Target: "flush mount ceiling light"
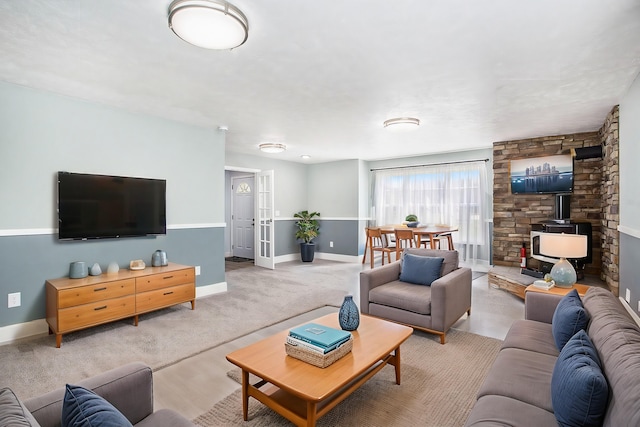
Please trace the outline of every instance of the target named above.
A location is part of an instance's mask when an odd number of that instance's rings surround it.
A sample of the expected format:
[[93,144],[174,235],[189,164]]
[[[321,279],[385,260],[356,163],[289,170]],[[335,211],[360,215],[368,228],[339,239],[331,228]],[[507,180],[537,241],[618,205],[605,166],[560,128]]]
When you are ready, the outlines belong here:
[[259,145],[259,149],[264,152],[267,153],[278,153],[282,152],[286,150],[286,146],[285,144],[277,143],[263,143]]
[[403,117],[399,118],[394,118],[386,120],[383,124],[385,128],[397,130],[406,129],[415,129],[420,123],[419,119],[415,118],[407,117]]
[[185,41],[196,46],[211,49],[231,49],[241,45],[248,39],[248,21],[245,15],[236,7],[225,1],[211,0],[174,0],[169,7],[168,25],[176,35]]

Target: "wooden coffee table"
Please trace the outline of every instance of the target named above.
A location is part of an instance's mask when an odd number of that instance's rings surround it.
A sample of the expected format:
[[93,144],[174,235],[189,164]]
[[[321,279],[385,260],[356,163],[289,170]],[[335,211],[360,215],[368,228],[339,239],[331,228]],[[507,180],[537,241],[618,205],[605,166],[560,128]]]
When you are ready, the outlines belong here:
[[[299,426],[315,426],[316,421],[357,389],[386,365],[393,365],[395,369],[396,384],[400,384],[401,371],[400,364],[400,346],[413,332],[412,328],[362,314],[359,328],[352,332],[354,340],[352,351],[328,367],[320,368],[287,355],[285,351],[285,339],[288,334],[287,330],[231,353],[226,356],[229,361],[242,369],[242,395],[244,420],[248,420],[248,401],[251,396]],[[336,312],[310,321],[339,329],[338,316]],[[262,380],[254,384],[249,384],[249,374],[255,375]]]

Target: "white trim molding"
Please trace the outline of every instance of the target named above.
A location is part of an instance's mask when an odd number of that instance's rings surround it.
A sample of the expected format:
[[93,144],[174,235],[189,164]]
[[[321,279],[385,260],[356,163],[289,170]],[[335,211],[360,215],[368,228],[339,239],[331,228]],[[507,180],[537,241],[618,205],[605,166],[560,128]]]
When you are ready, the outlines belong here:
[[220,293],[227,292],[228,288],[226,280],[225,282],[221,282],[209,285],[196,287],[196,298],[199,298]]
[[176,229],[188,229],[211,228],[225,228],[227,224],[226,225],[226,221],[221,223],[212,223],[190,224],[175,224],[167,225],[167,229],[175,230]]
[[627,303],[625,299],[621,297],[619,297],[619,299],[621,303],[631,316],[638,326],[640,326],[640,316],[630,307],[629,303]]
[[[17,236],[42,235],[52,235],[58,233],[58,229],[42,228],[36,228],[32,229],[10,229],[0,230],[0,237]],[[189,224],[167,224],[167,230],[190,229],[213,228],[225,228],[227,225],[225,221],[221,223],[211,223]]]
[[640,238],[640,230],[637,230],[633,228],[621,225],[618,225],[617,230],[620,232],[625,234],[636,238]]

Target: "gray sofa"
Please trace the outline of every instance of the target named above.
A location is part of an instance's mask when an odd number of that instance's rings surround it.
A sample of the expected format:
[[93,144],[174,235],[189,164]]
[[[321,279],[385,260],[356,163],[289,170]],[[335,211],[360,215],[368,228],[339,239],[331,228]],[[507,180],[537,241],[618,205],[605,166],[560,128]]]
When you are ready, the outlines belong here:
[[[558,425],[552,403],[551,382],[555,364],[559,354],[552,333],[552,321],[555,308],[562,297],[545,293],[527,292],[525,300],[525,320],[515,321],[505,338],[502,348],[479,391],[476,401],[465,426],[503,426],[534,427]],[[602,365],[602,370],[609,387],[609,399],[606,409],[603,425],[610,427],[640,426],[640,328],[629,315],[618,299],[609,291],[599,288],[590,288],[581,299],[590,320],[585,331],[593,343]]]
[[413,248],[405,249],[403,253],[432,257],[440,257],[444,258],[439,279],[432,282],[430,286],[420,285],[400,281],[401,261],[397,261],[387,265],[360,272],[360,308],[362,313],[409,325],[427,332],[439,335],[442,344],[446,343],[446,332],[466,312],[470,315],[471,307],[472,273],[470,268],[459,266],[458,251]]
[[[153,412],[153,381],[151,369],[143,363],[135,362],[78,382],[74,384],[89,389],[106,400],[125,416],[133,425],[140,426],[170,427],[193,426],[191,422],[176,412],[168,409],[163,409]],[[15,410],[5,397],[0,405],[0,420],[0,424],[7,421],[7,425],[26,425],[48,427],[56,427],[61,426],[61,416],[65,389],[62,388],[22,402],[22,411],[17,411],[26,418],[28,423],[20,423]],[[9,391],[3,395],[7,398],[14,395]],[[6,413],[13,410],[13,418]]]

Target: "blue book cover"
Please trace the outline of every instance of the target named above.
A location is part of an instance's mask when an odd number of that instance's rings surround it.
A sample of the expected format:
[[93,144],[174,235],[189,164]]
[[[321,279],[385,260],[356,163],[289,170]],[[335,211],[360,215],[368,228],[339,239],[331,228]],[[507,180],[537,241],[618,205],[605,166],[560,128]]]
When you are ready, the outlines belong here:
[[291,329],[289,335],[322,347],[329,348],[334,348],[346,341],[352,336],[350,332],[313,323],[310,323]]

